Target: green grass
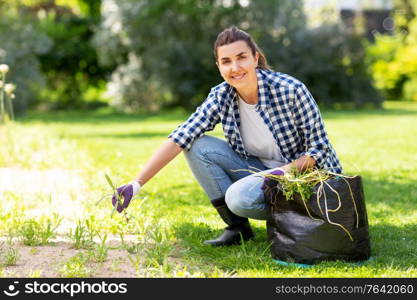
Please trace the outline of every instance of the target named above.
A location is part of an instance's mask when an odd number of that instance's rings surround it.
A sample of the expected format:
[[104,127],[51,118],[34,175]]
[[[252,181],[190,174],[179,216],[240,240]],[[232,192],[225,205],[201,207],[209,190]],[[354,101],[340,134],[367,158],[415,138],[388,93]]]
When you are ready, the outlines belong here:
[[[417,188],[417,103],[388,102],[384,110],[354,111],[322,111],[327,131],[347,174],[359,174],[363,176],[366,201],[369,219],[373,260],[359,266],[341,262],[325,262],[308,269],[278,266],[272,262],[268,247],[264,221],[251,221],[257,238],[241,246],[214,248],[203,245],[202,241],[220,234],[224,226],[191,173],[182,154],[174,160],[145,186],[140,194],[144,201],[134,201],[129,208],[132,218],[128,225],[122,215],[111,216],[110,196],[97,204],[104,195],[111,192],[104,176],[108,173],[115,184],[121,184],[131,180],[154,151],[174,128],[188,117],[180,112],[146,116],[111,114],[105,111],[90,113],[84,112],[32,113],[7,128],[0,128],[0,168],[10,168],[29,171],[46,172],[57,169],[63,177],[61,192],[44,190],[31,194],[17,189],[0,192],[0,236],[10,235],[10,226],[40,211],[45,215],[60,214],[65,224],[70,224],[73,233],[79,220],[90,220],[94,215],[94,225],[101,234],[132,235],[137,239],[132,243],[125,242],[123,246],[138,271],[137,276],[236,277],[417,277]],[[61,275],[75,276],[84,274],[86,270],[74,268],[73,260],[61,270]],[[74,207],[76,213],[65,215],[64,199],[66,204]],[[212,134],[222,137],[221,129],[219,125]]]

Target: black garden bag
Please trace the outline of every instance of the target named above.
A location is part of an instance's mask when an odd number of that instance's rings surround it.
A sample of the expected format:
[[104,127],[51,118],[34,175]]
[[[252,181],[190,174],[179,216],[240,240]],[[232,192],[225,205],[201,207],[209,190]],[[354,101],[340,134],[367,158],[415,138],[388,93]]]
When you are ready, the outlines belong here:
[[[320,191],[318,183],[314,188],[311,197],[304,202],[299,194],[295,194],[293,199],[287,200],[282,192],[278,181],[266,177],[264,188],[265,197],[267,204],[267,229],[268,239],[271,243],[271,251],[273,259],[304,264],[313,264],[321,261],[340,260],[355,262],[366,260],[370,257],[370,242],[368,228],[368,222],[361,177],[333,177],[325,181]],[[318,190],[320,195],[317,200]]]

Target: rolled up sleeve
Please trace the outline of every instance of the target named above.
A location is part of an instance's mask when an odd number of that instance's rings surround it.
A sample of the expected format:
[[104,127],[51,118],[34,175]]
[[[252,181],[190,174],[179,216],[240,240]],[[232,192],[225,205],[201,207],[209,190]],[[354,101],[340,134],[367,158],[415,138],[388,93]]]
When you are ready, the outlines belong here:
[[304,84],[300,84],[296,91],[295,96],[294,114],[296,121],[299,133],[302,137],[305,149],[304,150],[303,155],[307,155],[315,159],[318,168],[324,168],[328,149],[330,145],[329,141],[319,109],[313,97],[307,89]]
[[190,150],[193,141],[205,133],[205,132],[213,130],[220,119],[219,108],[219,103],[216,97],[216,93],[212,90],[206,99],[187,120],[175,129],[168,137],[172,139],[177,145],[186,150]]

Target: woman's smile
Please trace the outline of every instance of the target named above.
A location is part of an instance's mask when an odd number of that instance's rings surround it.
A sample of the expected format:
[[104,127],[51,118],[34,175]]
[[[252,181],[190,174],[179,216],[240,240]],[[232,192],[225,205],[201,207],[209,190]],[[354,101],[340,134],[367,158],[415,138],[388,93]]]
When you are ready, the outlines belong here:
[[246,74],[247,73],[241,73],[243,74],[236,75],[232,75],[231,78],[235,80],[241,80],[245,78]]

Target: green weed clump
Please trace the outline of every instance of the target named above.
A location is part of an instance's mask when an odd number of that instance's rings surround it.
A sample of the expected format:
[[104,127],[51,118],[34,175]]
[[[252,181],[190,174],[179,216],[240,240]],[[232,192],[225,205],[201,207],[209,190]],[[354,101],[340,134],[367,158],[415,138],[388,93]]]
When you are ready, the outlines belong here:
[[147,265],[150,266],[156,266],[163,265],[172,249],[172,245],[169,239],[169,233],[167,229],[162,227],[158,224],[148,231],[147,239],[149,240],[147,244],[151,247],[147,247],[145,250]]
[[108,248],[106,244],[107,236],[107,234],[104,234],[104,235],[102,238],[99,234],[100,242],[101,243],[93,245],[93,249],[89,250],[89,254],[93,261],[98,263],[106,261],[108,254]]
[[73,247],[76,249],[86,249],[90,248],[94,246],[94,239],[99,233],[96,222],[94,216],[90,216],[90,218],[83,221],[82,220],[78,220],[77,224],[74,230],[71,228],[68,234],[68,236],[73,243]]
[[24,245],[30,246],[34,246],[45,245],[50,243],[51,239],[55,238],[57,230],[60,225],[63,219],[54,212],[53,217],[43,216],[37,220],[35,219],[28,219],[24,221],[19,227],[17,231],[18,236],[22,239]]
[[137,242],[125,242],[123,232],[119,235],[121,240],[122,246],[128,253],[128,258],[130,262],[135,269],[138,276],[153,276],[158,273],[157,277],[172,271],[172,265],[168,262],[169,256],[173,249],[173,243],[171,237],[171,233],[165,225],[163,225],[151,218],[147,218],[144,222],[140,222],[137,218],[134,226],[137,230],[136,234],[137,238]]
[[119,233],[119,237],[121,242],[121,247],[125,250],[130,254],[135,254],[139,253],[143,246],[141,242],[137,242],[129,243],[125,242],[123,233]]
[[75,278],[90,277],[92,273],[92,270],[85,265],[90,261],[90,256],[82,252],[80,252],[72,257],[67,261],[59,268],[58,273],[61,277],[70,278]]
[[41,278],[42,276],[42,270],[30,270],[28,274],[28,278]]
[[20,255],[18,249],[14,248],[11,244],[6,244],[8,245],[0,245],[0,266],[12,266],[16,265],[18,258],[19,260]]

